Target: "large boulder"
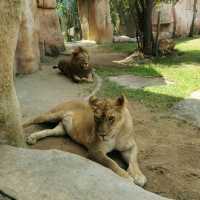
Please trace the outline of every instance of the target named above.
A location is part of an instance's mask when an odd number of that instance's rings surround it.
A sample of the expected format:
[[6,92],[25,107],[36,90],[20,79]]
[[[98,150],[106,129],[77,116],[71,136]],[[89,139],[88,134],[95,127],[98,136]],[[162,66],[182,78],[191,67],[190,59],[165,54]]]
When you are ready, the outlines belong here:
[[0,165],[0,191],[17,200],[61,200],[78,200],[82,199],[89,200],[106,200],[104,199],[114,200],[168,200],[167,199],[146,191],[122,178],[115,174],[110,170],[98,164],[79,156],[70,153],[66,153],[56,150],[40,151],[42,150],[30,150],[5,146],[0,146],[0,156],[1,160]]
[[15,59],[16,57],[16,73],[25,74],[31,73],[38,70],[39,68],[40,57],[39,46],[39,30],[38,11],[36,1],[37,0],[23,0],[23,11],[21,21],[20,29],[18,39],[18,43],[17,45]]

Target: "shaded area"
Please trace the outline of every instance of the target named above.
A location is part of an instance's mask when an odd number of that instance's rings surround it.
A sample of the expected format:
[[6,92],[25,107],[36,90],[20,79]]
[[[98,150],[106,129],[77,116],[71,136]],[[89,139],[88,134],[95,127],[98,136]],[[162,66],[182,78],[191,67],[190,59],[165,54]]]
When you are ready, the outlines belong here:
[[55,150],[44,151],[36,150],[32,151],[25,149],[15,148],[7,146],[0,146],[0,155],[2,159],[0,163],[0,188],[3,188],[7,192],[12,191],[15,195],[16,199],[23,200],[47,200],[51,199],[58,200],[79,200],[83,199],[88,200],[103,200],[107,199],[124,200],[131,200],[135,195],[138,200],[167,200],[167,198],[162,197],[147,191],[124,179],[125,178],[120,177],[110,170],[96,163],[76,155]]
[[28,76],[18,76],[16,79],[16,88],[18,97],[21,105],[23,117],[27,118],[28,117],[32,117],[39,114],[39,113],[46,112],[49,108],[54,106],[66,100],[74,99],[87,96],[92,91],[95,86],[95,83],[88,83],[78,84],[73,82],[67,78],[57,70],[53,69],[52,66],[56,63],[56,59],[52,64],[50,63],[42,64],[42,70],[36,73],[32,74]]
[[0,189],[0,200],[17,200],[9,196],[2,191]]

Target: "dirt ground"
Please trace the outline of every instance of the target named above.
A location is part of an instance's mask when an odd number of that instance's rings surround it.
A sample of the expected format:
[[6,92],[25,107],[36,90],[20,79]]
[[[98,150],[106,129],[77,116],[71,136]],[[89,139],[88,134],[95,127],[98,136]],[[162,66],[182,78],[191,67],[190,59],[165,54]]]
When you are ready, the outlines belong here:
[[[134,123],[136,138],[139,148],[139,161],[142,169],[148,180],[148,182],[144,189],[154,192],[163,196],[179,200],[200,200],[200,158],[199,160],[200,152],[200,130],[185,122],[171,117],[170,113],[161,113],[155,112],[137,102],[132,101],[130,104]],[[30,148],[43,149],[58,149],[78,154],[83,156],[87,156],[87,151],[81,146],[75,143],[67,136],[65,137],[60,137],[46,138]],[[25,130],[26,134],[28,134],[36,130],[46,128],[46,126],[33,126]],[[52,90],[47,85],[47,90]],[[29,105],[29,109],[34,110],[34,105],[31,109]],[[26,105],[26,100],[22,102]],[[119,157],[114,155],[120,161]],[[99,57],[95,60],[98,61]],[[44,105],[40,105],[41,108]],[[18,90],[20,90],[19,86]]]

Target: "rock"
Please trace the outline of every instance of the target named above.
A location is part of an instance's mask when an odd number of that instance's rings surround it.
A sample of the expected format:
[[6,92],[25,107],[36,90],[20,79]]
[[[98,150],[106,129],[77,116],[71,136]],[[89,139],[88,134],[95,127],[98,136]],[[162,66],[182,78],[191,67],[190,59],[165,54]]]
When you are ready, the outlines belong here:
[[109,80],[114,82],[121,86],[123,86],[130,89],[139,89],[147,87],[156,86],[171,84],[173,83],[166,80],[162,77],[158,77],[154,78],[150,77],[142,77],[131,75],[121,75],[119,76],[115,76],[109,77]]
[[127,36],[122,35],[120,36],[114,36],[113,38],[113,42],[136,42],[137,41],[136,38],[132,38]]
[[61,32],[59,21],[59,19],[56,13],[55,9],[44,9],[38,8],[39,10],[40,31],[39,41],[40,45],[40,51],[42,56],[47,55],[51,56],[55,56],[59,55],[60,52],[65,50],[64,43],[64,38]]
[[199,90],[189,95],[191,96],[181,101],[174,106],[173,109],[174,116],[177,118],[182,119],[200,128],[200,90]]
[[38,8],[53,9],[57,8],[56,7],[56,0],[38,0],[37,3]]
[[134,200],[166,200],[168,199],[146,191],[139,187],[118,176],[108,169],[98,164],[79,156],[70,153],[66,153],[56,150],[50,150],[46,151],[38,150],[31,150],[11,147],[9,146],[0,146],[0,156],[1,160],[0,165],[0,191],[1,191],[18,200],[83,200],[81,199],[90,200]]
[[23,10],[20,29],[19,34],[18,42],[16,52],[15,59],[16,57],[16,73],[24,74],[28,74],[37,71],[39,68],[40,57],[39,46],[39,23],[38,12],[37,8],[36,1],[28,0],[23,0]]
[[0,200],[13,200],[4,194],[1,194],[1,191],[0,193]]

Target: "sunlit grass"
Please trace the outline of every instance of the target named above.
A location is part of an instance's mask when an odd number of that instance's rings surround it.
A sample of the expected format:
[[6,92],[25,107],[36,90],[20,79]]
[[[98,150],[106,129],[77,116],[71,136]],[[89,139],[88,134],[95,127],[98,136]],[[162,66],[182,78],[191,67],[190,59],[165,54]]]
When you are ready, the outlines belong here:
[[[177,41],[176,49],[181,52],[183,52],[183,54],[160,58],[155,60],[151,63],[147,64],[142,64],[138,66],[133,66],[121,68],[103,68],[97,69],[98,74],[105,79],[100,95],[105,96],[116,96],[124,93],[130,98],[144,103],[144,104],[153,108],[166,109],[171,108],[175,103],[188,96],[194,91],[200,89],[200,38],[195,39],[186,39]],[[156,77],[161,76],[174,83],[169,85],[149,87],[142,89],[137,90],[129,89],[119,86],[114,83],[107,80],[107,76],[119,75],[123,74],[131,74],[139,76],[149,76]]]

